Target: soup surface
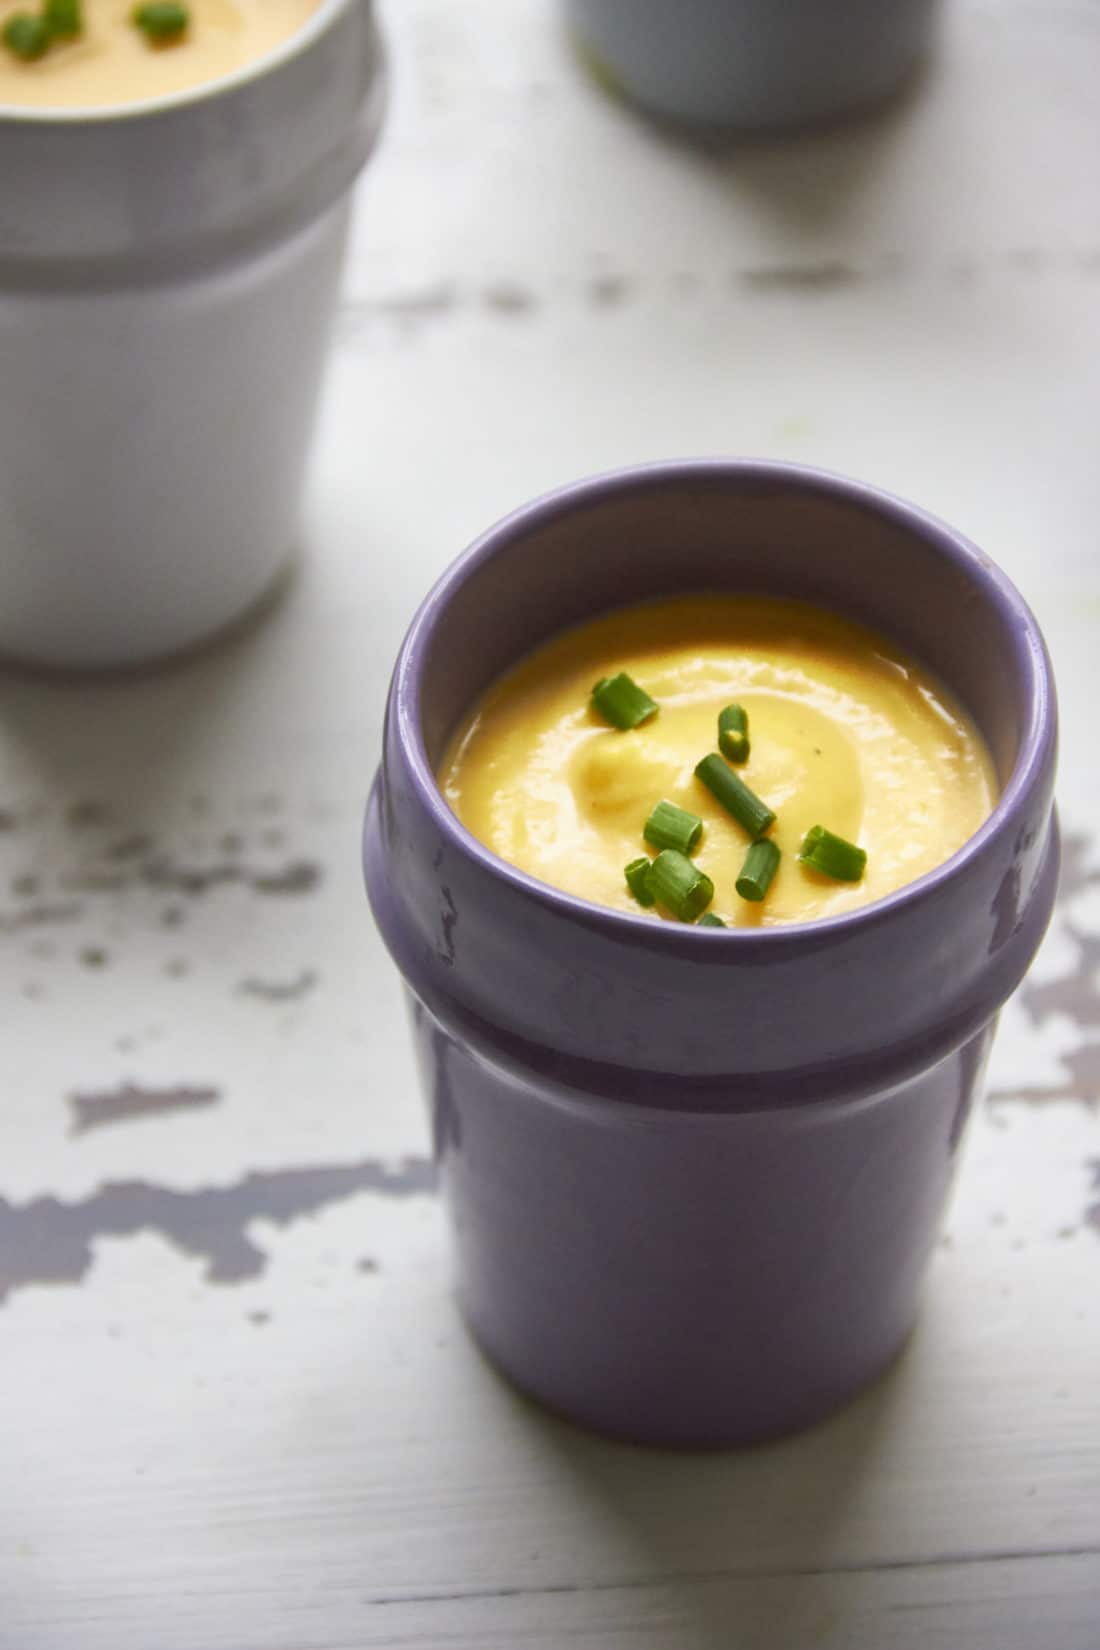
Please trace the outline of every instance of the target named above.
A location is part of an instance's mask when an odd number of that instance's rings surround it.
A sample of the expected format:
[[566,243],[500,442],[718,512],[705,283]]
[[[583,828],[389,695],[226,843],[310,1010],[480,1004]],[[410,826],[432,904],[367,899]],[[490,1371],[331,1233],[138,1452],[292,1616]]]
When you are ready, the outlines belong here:
[[[558,635],[501,678],[462,720],[439,769],[440,788],[460,821],[495,854],[550,885],[599,904],[661,920],[658,910],[643,911],[625,885],[624,865],[656,850],[643,842],[643,827],[655,803],[665,799],[703,819],[703,838],[691,857],[716,885],[711,911],[732,925],[751,926],[814,920],[870,903],[928,871],[952,855],[989,815],[997,792],[992,765],[978,730],[944,688],[882,636],[820,610],[784,601],[711,596],[663,601],[620,611]],[[698,760],[717,749],[717,715],[733,701],[749,716],[750,756],[733,770],[777,814],[770,836],[782,851],[778,871],[762,902],[745,901],[734,888],[750,839],[693,773]],[[656,716],[628,732],[610,727],[590,705],[594,682],[625,670],[660,705]],[[835,882],[797,862],[803,835],[818,824],[866,850],[866,868],[859,882]]]
[[[81,33],[70,40],[55,39],[43,56],[25,62],[0,46],[0,104],[44,110],[94,109],[125,104],[180,92],[230,74],[264,55],[296,32],[315,11],[320,0],[185,0],[189,24],[179,39],[153,44],[132,21],[135,0],[83,0]],[[17,12],[35,11],[37,0],[7,0],[0,4],[0,28]]]

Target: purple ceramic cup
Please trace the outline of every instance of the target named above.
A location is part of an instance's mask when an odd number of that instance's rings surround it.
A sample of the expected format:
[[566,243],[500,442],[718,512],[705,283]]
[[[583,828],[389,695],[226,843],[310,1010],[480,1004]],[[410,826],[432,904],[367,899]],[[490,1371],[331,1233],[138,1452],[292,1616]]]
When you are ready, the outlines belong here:
[[[607,1434],[671,1446],[728,1446],[803,1426],[850,1398],[894,1359],[913,1325],[921,1285],[1000,1006],[1025,974],[1051,914],[1060,853],[1052,800],[1057,715],[1048,659],[1036,623],[1020,596],[986,556],[942,523],[873,488],[801,467],[749,462],[686,462],[634,469],[580,483],[543,498],[492,528],[441,578],[413,621],[392,676],[382,764],[367,809],[364,868],[374,916],[406,983],[442,1182],[453,1225],[461,1308],[484,1350],[519,1386],[560,1413]],[[1003,790],[992,816],[955,856],[930,874],[868,907],[828,920],[752,931],[697,929],[596,907],[540,883],[482,848],[449,811],[433,776],[455,723],[496,676],[554,633],[624,602],[708,590],[800,597],[885,631],[951,686],[985,733]]]

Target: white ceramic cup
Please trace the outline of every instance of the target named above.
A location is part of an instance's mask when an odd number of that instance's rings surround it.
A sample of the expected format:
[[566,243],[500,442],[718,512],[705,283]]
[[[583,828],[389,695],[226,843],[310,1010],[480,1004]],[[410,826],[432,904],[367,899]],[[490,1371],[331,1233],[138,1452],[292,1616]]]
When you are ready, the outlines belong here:
[[314,16],[282,46],[233,75],[181,94],[105,109],[46,112],[0,106],[0,656],[51,666],[126,666],[173,654],[225,627],[255,604],[277,577],[296,543],[301,485],[348,226],[350,189],[380,130],[385,96],[384,56],[370,0],[322,0]]

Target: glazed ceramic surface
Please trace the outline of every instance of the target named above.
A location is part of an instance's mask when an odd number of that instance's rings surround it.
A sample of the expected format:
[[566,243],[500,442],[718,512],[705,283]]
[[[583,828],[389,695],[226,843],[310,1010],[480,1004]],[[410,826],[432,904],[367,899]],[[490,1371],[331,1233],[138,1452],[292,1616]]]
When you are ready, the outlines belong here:
[[[553,1407],[606,1431],[658,1442],[718,1445],[798,1426],[855,1392],[895,1355],[906,1335],[997,1010],[1025,972],[1050,916],[1059,854],[1052,808],[1056,710],[1045,652],[1029,610],[984,555],[941,524],[876,490],[792,466],[702,462],[622,472],[552,494],[493,529],[442,579],[413,622],[395,671],[387,715],[384,763],[367,812],[366,875],[376,918],[412,995],[418,1048],[457,1239],[460,1297],[480,1340],[506,1371]],[[800,596],[863,620],[892,635],[954,688],[988,740],[1003,790],[994,814],[962,850],[933,873],[857,914],[750,933],[707,931],[601,910],[542,885],[494,857],[460,827],[438,793],[433,773],[457,715],[508,665],[562,626],[614,606],[624,586],[634,599],[709,588]]]
[[630,98],[657,115],[701,125],[742,129],[795,127],[852,113],[879,103],[898,88],[928,47],[940,0],[734,0],[681,0],[673,6],[658,0],[565,0],[567,20],[576,40],[601,75]]
[[349,190],[381,127],[385,80],[382,51],[369,0],[329,0],[285,47],[225,80],[159,102],[54,114],[0,108],[5,173],[0,225],[0,655],[47,665],[125,666],[189,647],[246,611],[271,584],[297,543],[300,490],[347,230]]

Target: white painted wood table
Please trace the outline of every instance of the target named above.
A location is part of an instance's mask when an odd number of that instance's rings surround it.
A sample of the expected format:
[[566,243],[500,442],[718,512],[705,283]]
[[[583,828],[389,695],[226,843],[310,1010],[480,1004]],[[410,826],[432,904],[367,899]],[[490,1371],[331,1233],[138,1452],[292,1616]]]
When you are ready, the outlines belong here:
[[[677,1650],[776,1647],[1095,1650],[1100,1643],[1100,850],[1096,696],[1100,625],[1100,6],[1093,0],[952,0],[940,57],[906,100],[877,120],[814,137],[708,152],[656,132],[606,99],[577,71],[548,0],[390,0],[394,95],[387,136],[363,184],[296,578],[264,618],[207,654],[159,674],[94,682],[0,677],[0,972],[4,1077],[0,1107],[0,1644],[4,1650],[349,1650],[372,1645]],[[709,1458],[661,1456],[599,1442],[539,1414],[486,1369],[457,1321],[396,984],[361,895],[357,837],[393,654],[419,596],[479,528],[538,490],[623,461],[702,452],[804,458],[884,484],[959,524],[1003,563],[1039,612],[1053,650],[1065,712],[1060,798],[1069,854],[1059,913],[1032,979],[1009,1009],[914,1343],[890,1378],[832,1422],[770,1448]]]

